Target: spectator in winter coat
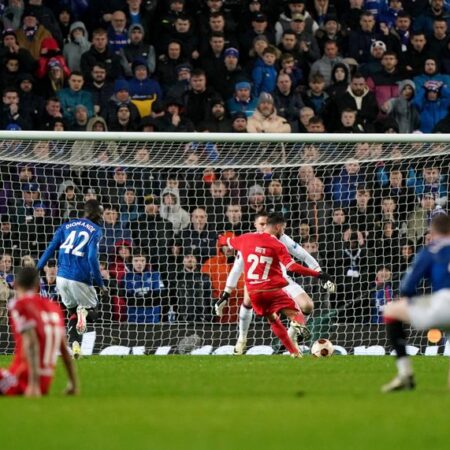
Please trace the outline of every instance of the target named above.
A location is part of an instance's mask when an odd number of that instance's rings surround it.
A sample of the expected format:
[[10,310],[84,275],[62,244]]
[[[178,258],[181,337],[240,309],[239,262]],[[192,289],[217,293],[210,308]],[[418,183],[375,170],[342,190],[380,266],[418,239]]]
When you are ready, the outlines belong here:
[[291,122],[296,120],[299,114],[300,109],[305,106],[301,97],[301,95],[293,90],[291,79],[288,74],[280,73],[277,80],[277,87],[274,94],[274,98],[275,106],[279,115]]
[[224,99],[230,98],[233,94],[236,83],[240,81],[244,81],[248,79],[248,77],[239,64],[240,52],[235,48],[227,48],[224,52],[223,66],[220,74],[216,78],[212,80],[213,87],[222,97]]
[[251,133],[291,133],[291,128],[287,120],[277,114],[274,104],[273,96],[267,93],[262,93],[259,98],[257,107],[255,112],[248,120],[247,131]]
[[124,103],[118,105],[116,110],[116,114],[112,121],[108,123],[108,127],[110,131],[120,131],[125,132],[136,131],[138,125],[137,121],[134,121],[132,115],[131,110],[129,104]]
[[309,88],[303,96],[303,101],[305,105],[311,107],[314,111],[317,116],[321,115],[325,108],[328,100],[328,95],[325,91],[325,81],[323,75],[320,73],[312,73],[310,77],[309,84],[310,90]]
[[412,77],[421,74],[426,60],[431,56],[427,44],[427,40],[425,34],[421,32],[411,34],[410,43],[408,47],[407,51],[403,53],[403,59],[406,70],[411,78]]
[[316,37],[318,42],[321,53],[323,53],[326,42],[331,41],[336,43],[341,54],[345,54],[346,46],[345,37],[340,28],[340,24],[338,18],[334,15],[327,15],[324,20],[323,27],[319,29],[316,33]]
[[36,60],[39,58],[42,43],[45,38],[52,37],[51,33],[42,25],[39,22],[35,12],[31,10],[25,10],[22,19],[22,26],[16,31],[17,41],[20,47],[29,51],[32,57]]
[[21,24],[21,18],[23,14],[25,7],[25,0],[17,0],[13,1],[5,2],[4,9],[2,15],[3,28],[6,30],[10,29],[15,30],[19,28]]
[[348,87],[350,79],[350,73],[349,69],[347,65],[343,63],[338,63],[333,66],[331,77],[331,83],[326,91],[329,96],[333,98],[343,95],[346,91]]
[[[296,14],[292,16],[292,21],[290,22],[291,30],[295,33],[297,41],[299,44],[299,56],[301,60],[305,60],[307,63],[311,64],[315,61],[320,58],[320,49],[316,39],[313,33],[307,31],[306,26],[306,22],[307,18],[306,15]],[[303,70],[306,67],[302,67]]]
[[412,103],[417,109],[420,115],[421,122],[420,129],[423,133],[428,133],[432,131],[438,122],[446,116],[448,108],[450,104],[450,89],[444,86],[441,81],[427,81],[424,85],[422,89],[417,91]]
[[364,175],[360,173],[360,165],[357,160],[349,160],[341,171],[339,175],[333,176],[331,184],[331,195],[335,205],[339,205],[343,207],[349,207],[355,199],[358,185],[364,185],[365,181]]
[[286,53],[281,55],[280,61],[281,67],[279,74],[283,73],[289,75],[292,83],[292,87],[295,91],[303,80],[303,73],[301,69],[297,66],[295,61],[294,56],[288,53]]
[[0,130],[30,130],[31,126],[30,119],[24,113],[20,104],[20,99],[18,90],[15,88],[6,88],[2,93],[2,102],[0,106]]
[[420,117],[416,107],[412,104],[412,100],[415,96],[416,86],[411,80],[403,80],[398,83],[399,89],[399,97],[390,99],[380,108],[399,124],[398,125],[400,133],[411,133],[414,131],[419,129],[420,123]]
[[91,75],[92,81],[86,84],[86,90],[90,92],[92,96],[94,105],[94,110],[95,114],[107,115],[106,114],[109,99],[114,95],[114,87],[113,83],[106,80],[106,68],[103,63],[99,63],[93,66]]
[[161,85],[164,92],[167,93],[174,83],[178,81],[178,72],[177,68],[181,65],[186,65],[184,56],[183,55],[181,43],[175,40],[170,40],[166,50],[159,57],[156,73],[156,77]]
[[34,13],[39,23],[47,29],[60,45],[63,45],[63,40],[60,27],[58,22],[52,10],[48,7],[43,5],[44,1],[42,0],[28,0],[28,4],[27,9]]
[[447,47],[449,39],[448,32],[448,25],[447,20],[444,16],[440,18],[436,18],[433,22],[433,34],[429,38],[429,46],[430,54],[436,58],[439,58],[443,52]]
[[351,31],[349,35],[348,47],[348,56],[355,59],[359,63],[365,63],[370,61],[370,50],[373,41],[382,40],[380,35],[375,30],[375,26],[376,24],[374,15],[370,12],[366,11],[362,13],[360,20],[360,30]]
[[342,57],[338,56],[338,47],[336,42],[332,41],[326,41],[324,48],[324,54],[321,59],[317,60],[311,67],[311,73],[320,73],[324,78],[325,83],[325,87],[328,87],[331,83],[332,80],[331,77],[334,65],[338,63],[342,63],[343,59]]
[[424,33],[429,36],[433,33],[433,23],[435,19],[440,18],[444,18],[449,24],[450,17],[448,7],[443,0],[431,0],[427,10],[418,17],[416,19],[414,23],[414,31],[419,31]]
[[414,82],[417,90],[421,89],[427,81],[433,80],[442,82],[445,87],[450,87],[450,75],[443,74],[439,72],[439,64],[437,58],[426,58],[422,74],[414,77]]
[[173,227],[174,233],[178,234],[182,230],[188,227],[190,223],[190,217],[189,213],[180,206],[180,202],[179,191],[178,189],[166,187],[162,192],[161,199],[160,216],[171,223]]
[[210,132],[218,132],[227,133],[232,131],[231,120],[227,116],[225,106],[225,102],[219,97],[212,99],[211,103],[211,107],[209,117],[206,121],[200,124],[200,128],[202,128]]
[[135,24],[130,27],[128,32],[129,42],[125,46],[120,49],[119,54],[124,72],[127,77],[133,77],[132,64],[138,58],[145,61],[150,74],[155,73],[156,63],[156,58],[154,46],[147,44],[144,40],[145,32],[143,26],[140,24]]
[[81,60],[82,54],[90,50],[91,44],[88,39],[88,32],[83,22],[75,22],[70,25],[69,40],[64,46],[63,53],[68,66],[71,71],[81,71]]
[[58,62],[64,73],[65,77],[69,77],[71,71],[69,68],[56,40],[52,38],[47,38],[42,41],[40,56],[38,62],[38,66],[36,74],[37,78],[41,79],[45,77],[49,70],[49,62]]
[[158,118],[157,121],[158,131],[165,132],[194,132],[194,126],[190,119],[188,118],[182,113],[183,103],[180,99],[174,98],[167,98],[164,103],[165,103],[165,112],[163,116]]
[[252,72],[253,90],[255,96],[259,96],[263,92],[271,94],[275,90],[276,84],[277,71],[275,65],[277,58],[277,53],[274,47],[269,47],[264,50],[262,58],[256,63]]
[[108,31],[108,41],[110,49],[116,54],[119,54],[120,50],[128,43],[128,32],[126,28],[126,16],[124,12],[118,10],[113,13],[111,18],[111,22]]
[[115,253],[115,248],[117,241],[121,241],[126,240],[131,242],[131,233],[129,229],[124,227],[120,220],[118,206],[114,205],[104,205],[103,221],[104,219],[103,227],[104,237],[100,244],[100,253],[110,255]]
[[105,119],[108,124],[113,123],[116,117],[117,107],[122,104],[127,104],[130,110],[132,122],[137,123],[140,117],[139,112],[137,108],[132,102],[132,100],[129,94],[129,85],[127,81],[123,79],[117,79],[114,84],[114,92],[113,96],[109,100],[106,109],[102,111],[102,115]]
[[231,115],[235,114],[239,112],[243,112],[249,117],[253,114],[256,108],[257,104],[257,99],[251,95],[251,83],[244,81],[242,81],[235,84],[234,91],[235,93],[233,97],[227,101],[227,107],[228,111]]
[[0,49],[0,66],[3,66],[4,59],[8,56],[13,55],[17,56],[19,61],[19,65],[22,70],[27,73],[34,73],[36,65],[36,62],[28,50],[20,47],[17,40],[16,33],[13,29],[5,29],[2,34],[2,41],[3,45]]
[[152,104],[156,101],[162,99],[162,93],[161,88],[158,82],[150,77],[150,75],[146,60],[139,58],[132,62],[133,77],[129,83],[130,95],[133,102],[139,110],[141,117],[148,116],[151,112]]
[[386,44],[382,41],[374,41],[371,46],[371,59],[366,63],[360,65],[359,68],[360,73],[366,77],[372,76],[377,73],[382,71],[383,67],[381,61],[383,57],[387,50]]
[[276,38],[277,44],[280,43],[283,33],[284,32],[292,28],[292,22],[296,20],[300,15],[304,17],[303,20],[305,23],[305,31],[310,34],[314,34],[318,31],[319,27],[317,23],[313,19],[309,13],[305,9],[305,2],[291,0],[287,2],[287,7],[285,11],[280,14],[279,19],[275,26]]
[[74,71],[69,78],[69,87],[61,90],[58,93],[58,97],[61,103],[64,119],[70,124],[74,124],[74,119],[75,107],[78,105],[84,105],[87,109],[90,118],[94,113],[94,107],[91,94],[90,92],[83,90],[84,78],[81,72]]

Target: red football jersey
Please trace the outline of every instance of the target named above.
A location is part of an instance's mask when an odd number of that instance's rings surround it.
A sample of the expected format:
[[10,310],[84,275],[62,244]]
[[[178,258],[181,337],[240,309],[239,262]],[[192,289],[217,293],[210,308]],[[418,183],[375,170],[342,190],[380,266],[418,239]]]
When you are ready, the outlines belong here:
[[288,281],[284,278],[281,263],[288,269],[295,263],[284,245],[274,236],[264,232],[260,233],[248,233],[232,238],[228,240],[229,246],[241,252],[244,262],[245,280],[248,291],[261,291],[282,288],[288,285]]
[[8,306],[10,317],[10,321],[15,343],[15,347],[14,358],[9,370],[13,374],[19,379],[23,379],[28,377],[28,364],[23,351],[23,344],[22,333],[29,329],[34,328],[39,342],[39,375],[42,377],[52,377],[54,373],[57,358],[61,343],[62,337],[65,333],[63,313],[59,305],[37,294],[30,294],[10,302]]

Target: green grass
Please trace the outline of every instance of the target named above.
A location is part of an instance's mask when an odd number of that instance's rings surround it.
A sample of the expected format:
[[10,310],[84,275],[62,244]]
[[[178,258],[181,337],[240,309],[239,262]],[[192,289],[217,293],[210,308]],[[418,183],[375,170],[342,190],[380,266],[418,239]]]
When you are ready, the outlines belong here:
[[[448,359],[443,357],[418,357],[414,359],[418,389],[414,392],[381,395],[378,388],[394,374],[394,359],[387,357],[336,357],[320,360],[309,358],[294,360],[283,356],[261,357],[236,357],[149,356],[145,357],[89,357],[77,363],[82,384],[82,394],[76,398],[66,398],[61,393],[65,383],[60,367],[51,396],[42,399],[4,398],[0,400],[0,449],[112,450],[116,449],[195,450],[300,449],[349,450],[356,449],[437,450],[450,448],[450,394],[446,388]],[[0,365],[5,366],[10,359],[0,357]]]

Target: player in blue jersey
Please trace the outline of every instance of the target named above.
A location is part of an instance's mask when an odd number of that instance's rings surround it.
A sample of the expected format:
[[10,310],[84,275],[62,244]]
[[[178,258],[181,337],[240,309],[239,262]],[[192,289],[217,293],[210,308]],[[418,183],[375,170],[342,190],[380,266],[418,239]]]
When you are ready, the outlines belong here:
[[[432,242],[417,254],[411,266],[402,280],[400,290],[401,299],[387,305],[384,312],[388,338],[396,352],[398,375],[389,383],[382,387],[382,392],[388,392],[402,390],[410,390],[416,387],[410,360],[406,352],[406,335],[404,329],[404,324],[409,324],[416,329],[421,330],[432,328],[450,329],[450,217],[446,215],[438,215],[431,221],[431,234]],[[428,280],[432,288],[432,295],[417,296],[417,289],[423,280]]]
[[98,255],[99,243],[102,237],[102,229],[99,224],[102,220],[103,209],[97,200],[87,200],[84,210],[85,218],[74,219],[61,225],[57,230],[54,237],[38,263],[37,268],[41,271],[49,259],[58,251],[58,267],[56,285],[62,301],[68,310],[69,314],[68,330],[69,340],[74,358],[78,359],[81,355],[81,335],[85,333],[87,326],[87,322],[95,322],[97,315],[97,305],[98,301],[94,284],[100,288],[102,295],[106,292],[100,270]]

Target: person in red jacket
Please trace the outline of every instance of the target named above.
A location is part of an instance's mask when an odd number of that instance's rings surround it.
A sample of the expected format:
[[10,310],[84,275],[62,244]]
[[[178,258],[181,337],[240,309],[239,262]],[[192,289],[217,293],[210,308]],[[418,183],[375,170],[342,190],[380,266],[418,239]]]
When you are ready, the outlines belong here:
[[42,43],[39,60],[38,61],[38,67],[36,73],[37,78],[42,79],[48,74],[49,70],[49,64],[57,62],[62,69],[66,78],[69,77],[71,72],[67,64],[60,48],[57,42],[54,38],[50,37],[44,39]]

